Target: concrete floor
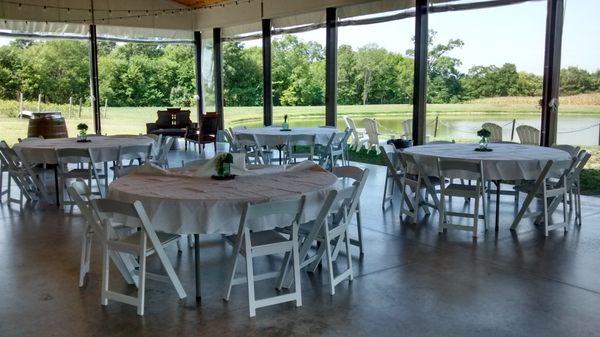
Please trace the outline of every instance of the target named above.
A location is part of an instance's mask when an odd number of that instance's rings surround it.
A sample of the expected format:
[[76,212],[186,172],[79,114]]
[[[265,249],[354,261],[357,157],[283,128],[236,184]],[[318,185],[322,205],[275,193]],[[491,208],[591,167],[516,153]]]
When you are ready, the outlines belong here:
[[[232,250],[216,236],[202,237],[202,304],[197,306],[194,299],[193,250],[186,248],[179,256],[174,248],[166,251],[188,294],[188,299],[179,301],[174,290],[159,283],[148,281],[146,316],[138,318],[134,307],[112,302],[106,308],[100,305],[100,252],[96,240],[93,248],[92,267],[86,287],[78,288],[78,273],[83,220],[76,211],[71,215],[52,206],[20,209],[15,205],[0,204],[0,336],[314,336],[600,336],[600,330],[600,199],[588,196],[583,199],[583,226],[572,228],[567,234],[554,230],[547,239],[532,223],[524,222],[516,235],[508,230],[513,213],[512,199],[502,199],[500,232],[482,232],[475,242],[467,232],[451,231],[443,235],[438,234],[436,213],[416,225],[399,223],[397,201],[384,211],[380,208],[385,170],[370,165],[371,173],[362,198],[365,256],[359,259],[357,249],[353,253],[356,280],[338,285],[335,296],[329,296],[326,270],[302,275],[303,307],[297,308],[291,303],[257,310],[256,318],[248,318],[246,286],[235,286],[229,303],[220,300],[226,262]],[[111,287],[135,293],[135,288],[129,287],[118,277],[112,277]],[[257,260],[257,270],[277,266],[278,258]],[[273,293],[273,282],[258,282],[258,294]],[[177,152],[171,157],[173,164],[192,158],[194,154]],[[461,200],[454,207],[465,207]]]

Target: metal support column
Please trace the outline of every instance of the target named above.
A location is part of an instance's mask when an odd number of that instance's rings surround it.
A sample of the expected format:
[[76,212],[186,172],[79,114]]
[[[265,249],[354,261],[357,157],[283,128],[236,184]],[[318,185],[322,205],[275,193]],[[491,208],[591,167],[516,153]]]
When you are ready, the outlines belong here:
[[213,31],[214,60],[215,89],[215,106],[216,112],[219,116],[219,130],[223,130],[224,126],[224,110],[223,87],[223,77],[222,54],[222,49],[221,28],[214,28]]
[[204,112],[203,82],[202,79],[202,41],[201,32],[195,30],[194,35],[195,59],[195,69],[196,71],[195,76],[196,92],[197,114],[197,119],[199,123]]
[[427,72],[428,68],[428,0],[416,0],[415,27],[415,44],[414,67],[414,80],[413,103],[413,129],[412,136],[414,145],[420,145],[425,143],[426,127]]
[[90,74],[90,87],[91,101],[93,113],[94,125],[94,132],[97,134],[101,134],[101,124],[100,101],[99,92],[98,69],[98,51],[96,33],[96,27],[94,23],[89,26],[89,37],[90,45],[89,52]]
[[546,26],[543,88],[541,104],[542,105],[541,128],[541,146],[550,146],[556,143],[559,101],[561,54],[562,37],[564,17],[564,0],[548,0]]
[[263,72],[263,122],[265,126],[270,126],[273,122],[273,108],[272,85],[272,73],[271,34],[271,19],[262,19],[262,50]]
[[337,13],[336,8],[327,8],[326,11],[326,88],[325,93],[326,115],[326,126],[337,126],[337,54],[338,40],[337,17]]

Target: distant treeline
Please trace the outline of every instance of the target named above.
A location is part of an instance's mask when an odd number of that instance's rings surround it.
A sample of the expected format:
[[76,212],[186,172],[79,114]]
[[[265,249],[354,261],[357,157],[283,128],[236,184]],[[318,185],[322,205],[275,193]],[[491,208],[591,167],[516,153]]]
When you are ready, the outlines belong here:
[[[166,45],[99,42],[100,100],[108,99],[110,106],[147,106],[192,105],[195,91],[193,48],[189,45]],[[86,42],[66,40],[36,41],[16,40],[0,48],[0,99],[15,99],[20,91],[27,99],[36,100],[40,93],[46,102],[67,103],[72,96],[75,101],[89,99],[89,79],[88,46]],[[435,32],[431,32],[428,75],[428,103],[456,103],[478,98],[512,96],[541,96],[542,76],[516,70],[516,65],[508,63],[501,66],[473,66],[466,74],[460,71],[461,60],[451,56],[451,51],[463,47],[464,43],[458,39],[442,43],[435,43]],[[339,45],[338,62],[338,103],[346,105],[381,104],[403,104],[412,102],[413,66],[413,50],[408,50],[405,54],[392,52],[371,43],[357,50],[347,45]],[[325,101],[325,58],[323,46],[315,42],[305,42],[292,35],[285,35],[274,40],[272,48],[272,68],[274,105],[323,105]],[[226,106],[262,106],[262,57],[260,47],[247,47],[237,42],[226,42],[223,49],[224,79],[224,97]],[[600,70],[592,73],[576,67],[561,69],[561,96],[600,91]],[[214,104],[214,84],[208,80],[205,89],[207,106]]]

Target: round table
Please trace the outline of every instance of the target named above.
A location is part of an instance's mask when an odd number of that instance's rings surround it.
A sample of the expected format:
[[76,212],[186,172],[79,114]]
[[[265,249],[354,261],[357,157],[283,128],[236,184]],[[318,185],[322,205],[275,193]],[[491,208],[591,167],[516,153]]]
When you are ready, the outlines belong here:
[[145,136],[87,136],[90,142],[82,143],[77,142],[75,138],[37,139],[29,139],[14,145],[13,148],[27,161],[31,163],[57,164],[56,149],[83,149],[88,148],[95,162],[99,163],[117,160],[119,147],[125,145],[149,145],[154,143],[153,139]]
[[[116,179],[109,187],[108,198],[129,202],[141,201],[156,230],[180,234],[194,234],[195,248],[196,298],[201,299],[199,234],[237,234],[242,210],[247,202],[259,202],[302,195],[306,196],[304,211],[304,221],[316,218],[327,193],[336,187],[337,177],[317,166],[301,170],[259,175],[238,176],[233,180],[219,181],[206,177],[194,177],[193,173],[180,170],[157,174],[132,174]],[[263,217],[260,221],[247,223],[250,229],[258,231],[289,225],[292,220],[291,216]]]
[[483,167],[483,173],[486,180],[536,180],[546,163],[550,160],[557,161],[569,161],[572,157],[565,151],[546,147],[507,143],[490,143],[488,147],[494,151],[488,152],[473,151],[479,145],[475,144],[461,144],[450,143],[446,144],[434,144],[410,147],[403,151],[412,154],[416,160],[421,166],[425,173],[431,176],[438,176],[437,159],[439,158],[482,161]]
[[566,163],[572,160],[568,152],[562,150],[540,146],[506,143],[491,143],[488,147],[493,150],[489,152],[483,152],[473,151],[479,144],[465,144],[445,143],[416,146],[405,149],[404,152],[412,154],[427,176],[439,176],[437,162],[438,158],[481,161],[485,180],[493,180],[497,187],[496,192],[496,199],[495,230],[499,229],[500,187],[501,181],[512,180],[536,180],[549,160]]
[[291,131],[281,131],[281,127],[265,127],[261,128],[233,128],[233,134],[251,134],[256,136],[257,140],[261,145],[274,147],[275,146],[286,144],[288,135],[316,135],[315,144],[327,145],[333,133],[340,132],[335,128],[326,127],[304,128],[291,128]]

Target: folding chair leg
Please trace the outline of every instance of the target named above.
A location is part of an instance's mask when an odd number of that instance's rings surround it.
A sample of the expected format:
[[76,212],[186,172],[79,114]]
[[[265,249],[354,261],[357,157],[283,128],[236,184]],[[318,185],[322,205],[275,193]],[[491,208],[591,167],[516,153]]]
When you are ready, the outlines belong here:
[[[106,241],[103,243],[102,266],[102,280],[101,301],[101,305],[106,306],[108,303],[108,298],[107,293],[109,290],[109,250],[108,245]],[[109,232],[105,229],[104,233],[105,237],[105,240],[109,239]]]
[[246,227],[244,238],[245,249],[246,271],[247,285],[248,291],[249,313],[250,317],[256,316],[255,290],[254,289],[254,280],[253,261],[252,250],[250,242],[250,234],[248,229]]
[[85,228],[86,232],[83,236],[82,243],[82,247],[80,264],[80,268],[79,287],[83,287],[85,278],[85,276],[89,271],[90,256],[89,255],[91,247],[91,239],[89,231],[89,228]]
[[479,197],[476,197],[475,200],[474,212],[473,227],[473,238],[476,238],[478,234],[478,230],[479,210]]
[[146,262],[147,258],[145,252],[147,246],[143,243],[140,250],[139,263],[139,278],[138,283],[137,306],[137,315],[144,316],[145,296],[146,266]]
[[358,238],[359,252],[360,256],[364,256],[363,247],[363,242],[362,238],[363,236],[362,225],[360,207],[360,203],[356,206],[359,208],[356,212],[357,229],[358,233]]
[[300,272],[300,268],[299,246],[297,230],[296,228],[296,233],[292,234],[293,245],[292,250],[293,259],[294,279],[294,289],[296,296],[296,306],[298,307],[302,306],[301,287]]
[[345,243],[347,255],[347,267],[350,272],[349,273],[349,281],[353,281],[353,275],[352,260],[350,252],[350,243],[349,234],[347,230],[346,231],[346,238]]

